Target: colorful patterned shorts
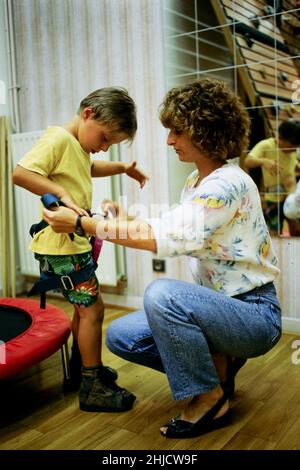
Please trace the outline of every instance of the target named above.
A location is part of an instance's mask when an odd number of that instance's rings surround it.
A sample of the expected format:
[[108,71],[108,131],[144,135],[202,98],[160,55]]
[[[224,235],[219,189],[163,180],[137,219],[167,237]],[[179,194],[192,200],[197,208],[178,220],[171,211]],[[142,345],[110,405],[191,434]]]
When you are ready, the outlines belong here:
[[[35,258],[40,262],[41,278],[42,280],[47,279],[54,275],[67,275],[75,271],[80,271],[78,270],[91,267],[94,265],[91,252],[73,255],[47,255],[35,254]],[[88,307],[95,303],[99,294],[99,284],[94,271],[93,274],[88,280],[76,285],[74,290],[59,289],[67,300],[72,304],[83,307]]]

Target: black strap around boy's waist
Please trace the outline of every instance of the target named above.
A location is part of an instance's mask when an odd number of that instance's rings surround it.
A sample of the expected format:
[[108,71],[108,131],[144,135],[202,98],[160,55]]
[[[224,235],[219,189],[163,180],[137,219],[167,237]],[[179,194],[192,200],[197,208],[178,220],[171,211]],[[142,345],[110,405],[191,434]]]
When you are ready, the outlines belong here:
[[31,225],[29,232],[32,238],[39,232],[48,226],[48,223],[44,220],[42,220],[38,223],[34,223],[36,224]]
[[[46,208],[51,210],[51,208],[61,206],[65,206],[65,204],[55,195],[51,193],[46,193],[42,195],[41,200],[43,204]],[[48,223],[44,220],[43,219],[38,223],[36,223],[31,226],[29,232],[32,238],[39,232],[48,226]],[[73,240],[74,242],[74,235],[73,233],[69,233],[68,235],[72,242]]]
[[55,274],[47,279],[37,281],[32,288],[27,294],[28,297],[33,295],[42,293],[50,290],[57,289],[70,290],[74,290],[76,285],[85,281],[89,279],[93,274],[97,267],[97,264],[92,265],[94,266],[75,271],[66,275],[57,275]]

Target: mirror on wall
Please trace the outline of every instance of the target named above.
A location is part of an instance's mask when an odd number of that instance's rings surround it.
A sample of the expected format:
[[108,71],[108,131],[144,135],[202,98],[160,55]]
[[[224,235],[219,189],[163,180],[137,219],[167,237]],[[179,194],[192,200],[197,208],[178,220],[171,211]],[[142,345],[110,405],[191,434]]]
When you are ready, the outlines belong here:
[[[207,2],[205,10],[201,0],[164,0],[164,17],[166,64],[167,88],[180,85],[204,76],[226,80],[241,97],[250,115],[252,125],[249,152],[240,158],[240,166],[251,174],[259,189],[264,213],[271,235],[281,237],[300,236],[300,182],[298,196],[297,185],[300,178],[300,153],[297,136],[288,133],[278,139],[278,129],[283,122],[291,120],[300,121],[300,56],[294,52],[300,50],[300,9],[297,1],[269,2],[257,2],[256,7],[250,9],[247,2],[236,2],[236,0],[221,0],[217,2]],[[178,200],[179,190],[183,186],[187,170],[170,154],[169,169],[172,180],[176,183],[170,194],[171,201]],[[252,162],[245,164],[249,154],[252,155]]]
[[295,138],[293,143],[279,136],[280,135],[263,139],[256,143],[249,151],[243,162],[243,167],[255,181],[259,189],[264,215],[271,235],[284,237],[300,235],[300,162],[299,158],[300,156],[298,148],[300,144],[300,120],[294,119],[288,119],[280,124],[279,129],[295,130]]

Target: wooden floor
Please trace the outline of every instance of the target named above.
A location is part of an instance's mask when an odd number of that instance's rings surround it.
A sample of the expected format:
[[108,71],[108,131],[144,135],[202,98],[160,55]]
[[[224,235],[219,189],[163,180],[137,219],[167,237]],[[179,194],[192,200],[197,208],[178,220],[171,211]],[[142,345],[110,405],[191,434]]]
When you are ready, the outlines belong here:
[[[125,413],[90,413],[79,411],[77,393],[64,395],[62,391],[62,372],[59,352],[12,383],[1,383],[0,402],[0,449],[64,450],[90,449],[99,450],[177,450],[228,449],[235,450],[254,449],[258,450],[281,449],[300,449],[300,365],[294,365],[291,360],[292,342],[299,337],[286,334],[275,348],[265,356],[248,361],[237,377],[237,392],[231,404],[233,411],[233,425],[197,438],[185,440],[166,439],[159,434],[159,426],[178,414],[183,403],[172,401],[166,378],[163,374],[123,361],[104,348],[104,362],[117,369],[119,373],[119,384],[127,388],[138,396],[133,409]],[[111,320],[128,312],[111,307],[106,309],[106,320],[104,326],[104,331]],[[71,308],[64,300],[51,299],[51,303],[56,304],[71,313]]]

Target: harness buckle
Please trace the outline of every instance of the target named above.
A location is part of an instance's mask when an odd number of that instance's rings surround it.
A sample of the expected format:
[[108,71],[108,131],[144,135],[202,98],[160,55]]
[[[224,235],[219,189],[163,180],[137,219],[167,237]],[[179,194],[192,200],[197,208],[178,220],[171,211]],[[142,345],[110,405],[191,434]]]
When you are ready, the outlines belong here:
[[67,275],[62,275],[60,279],[64,289],[67,290],[75,290],[75,288],[72,279]]

